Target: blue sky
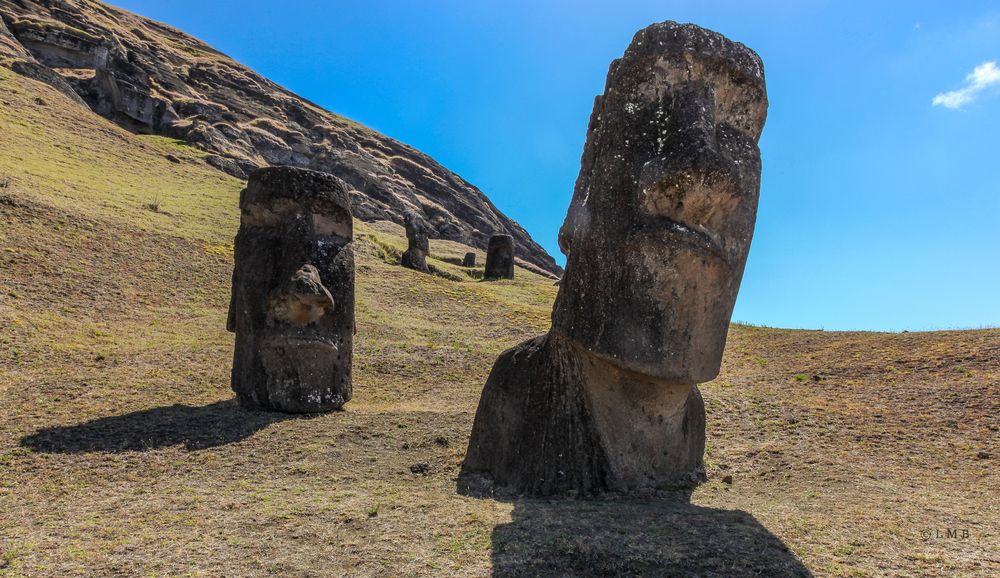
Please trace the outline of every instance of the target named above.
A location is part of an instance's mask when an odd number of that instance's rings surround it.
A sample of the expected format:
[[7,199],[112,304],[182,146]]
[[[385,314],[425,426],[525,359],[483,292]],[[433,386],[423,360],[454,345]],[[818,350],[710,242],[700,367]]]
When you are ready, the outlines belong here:
[[392,1],[378,2],[226,0],[118,0],[112,3],[188,31],[279,83],[328,108],[423,150],[477,186],[562,262],[555,239],[571,196],[593,98],[602,91],[608,63],[621,54],[637,29],[667,19],[697,23],[755,48],[765,62],[771,112],[761,142],[764,165],[758,224],[734,319],[773,326],[835,329],[916,330],[1000,325],[1000,69],[1000,4],[989,2],[872,1],[694,2],[619,0],[615,2],[545,1]]

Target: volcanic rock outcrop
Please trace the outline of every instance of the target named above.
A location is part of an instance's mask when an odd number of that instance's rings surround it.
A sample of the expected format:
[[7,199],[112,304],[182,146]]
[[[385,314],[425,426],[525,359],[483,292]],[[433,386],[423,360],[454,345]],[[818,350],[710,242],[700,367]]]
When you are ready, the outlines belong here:
[[408,249],[401,255],[401,264],[406,267],[423,272],[428,272],[428,267],[426,263],[426,258],[429,253],[429,243],[427,230],[419,216],[412,211],[405,214],[404,221],[405,232],[408,243]]
[[574,196],[559,239],[568,259],[548,333],[507,351],[497,360],[483,390],[460,482],[471,490],[482,484],[528,494],[628,492],[662,488],[692,480],[702,462],[705,439],[705,409],[697,385],[718,375],[727,332],[753,232],[759,191],[761,163],[757,143],[766,118],[767,102],[762,62],[753,51],[718,34],[693,25],[664,22],[638,32],[622,58],[611,64],[604,94],[596,98]]
[[402,224],[406,211],[416,211],[429,226],[429,237],[453,240],[484,249],[487,236],[498,233],[512,234],[521,248],[521,258],[549,274],[562,272],[551,257],[517,224],[497,210],[481,191],[417,150],[325,110],[258,75],[205,44],[170,27],[93,0],[0,0],[0,64],[54,87],[129,130],[178,138],[210,153],[205,162],[242,179],[259,167],[274,165],[297,166],[334,174],[349,184],[355,217],[366,221],[387,220]]
[[513,238],[509,235],[494,235],[489,241],[484,269],[484,279],[514,279],[514,243]]
[[227,329],[236,334],[231,384],[242,406],[293,413],[323,412],[338,409],[352,397],[352,358],[355,321],[353,231],[349,192],[345,184],[334,176],[298,168],[278,167],[261,169],[252,174],[240,199],[241,221],[235,242],[235,264]]

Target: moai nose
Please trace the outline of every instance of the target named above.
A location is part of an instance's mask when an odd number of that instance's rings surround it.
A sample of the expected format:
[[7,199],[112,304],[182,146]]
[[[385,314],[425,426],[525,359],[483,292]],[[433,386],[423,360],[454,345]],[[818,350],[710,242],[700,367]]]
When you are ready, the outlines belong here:
[[302,267],[293,274],[284,287],[271,298],[269,306],[268,318],[269,322],[277,321],[297,326],[304,326],[312,324],[334,309],[335,305],[333,297],[322,283],[318,271],[315,266],[307,264]]

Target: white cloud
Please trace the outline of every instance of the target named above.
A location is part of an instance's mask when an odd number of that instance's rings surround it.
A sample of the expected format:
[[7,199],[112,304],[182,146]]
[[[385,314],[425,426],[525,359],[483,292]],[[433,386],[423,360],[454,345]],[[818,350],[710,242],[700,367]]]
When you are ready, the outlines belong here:
[[990,61],[979,65],[971,73],[966,76],[966,84],[961,89],[938,94],[931,100],[934,106],[940,105],[952,109],[957,109],[974,101],[983,90],[995,85],[1000,85],[1000,69],[995,61]]

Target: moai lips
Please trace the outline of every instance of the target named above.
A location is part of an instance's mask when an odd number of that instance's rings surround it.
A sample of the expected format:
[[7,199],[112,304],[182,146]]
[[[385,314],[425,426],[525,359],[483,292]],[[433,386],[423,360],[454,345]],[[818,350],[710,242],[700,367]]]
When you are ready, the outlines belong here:
[[332,175],[288,167],[271,167],[254,172],[241,196],[241,225],[235,241],[235,263],[228,329],[237,333],[231,384],[241,403],[247,407],[297,413],[320,412],[338,409],[352,397],[352,348],[354,329],[354,293],[353,228],[347,187]]
[[698,26],[664,22],[638,32],[623,57],[610,65],[605,94],[596,98],[573,199],[558,241],[568,258],[548,334],[506,351],[497,361],[483,391],[461,477],[470,488],[478,480],[522,493],[633,491],[667,487],[692,478],[702,462],[705,439],[705,410],[697,385],[718,375],[728,327],[752,237],[759,193],[761,161],[757,143],[766,118],[767,104],[762,62],[749,48]]

